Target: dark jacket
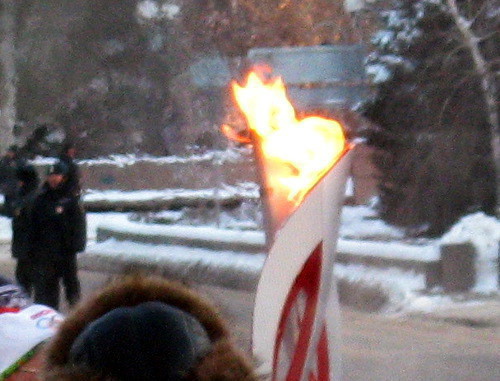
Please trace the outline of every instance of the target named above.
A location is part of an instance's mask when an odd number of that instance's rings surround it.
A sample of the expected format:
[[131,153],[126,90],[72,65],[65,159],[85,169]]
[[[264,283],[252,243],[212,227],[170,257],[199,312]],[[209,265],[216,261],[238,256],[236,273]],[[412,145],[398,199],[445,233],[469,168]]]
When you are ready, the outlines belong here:
[[80,172],[78,166],[73,159],[73,158],[66,154],[61,154],[59,160],[65,164],[68,168],[68,172],[66,176],[67,177],[66,181],[63,186],[68,193],[74,196],[79,197],[81,192],[80,177]]
[[30,181],[26,181],[18,190],[12,202],[12,236],[11,249],[13,257],[18,258],[28,258],[32,250],[33,238],[33,227],[31,219],[34,201],[37,195],[38,178],[36,177],[36,173],[33,169],[34,176]]
[[73,255],[85,249],[86,239],[86,222],[85,213],[78,199],[67,194],[63,186],[53,190],[45,183],[41,192],[34,201],[32,214],[34,255],[39,260],[46,263],[56,261],[63,256]]
[[18,163],[16,159],[5,156],[0,159],[0,193],[4,194],[7,193],[12,193],[15,191],[16,177],[16,170]]
[[[61,325],[47,348],[46,355],[45,369],[42,380],[59,381],[101,381],[113,379],[108,375],[99,373],[89,364],[84,365],[72,362],[71,351],[81,338],[82,332],[98,319],[123,306],[136,306],[146,302],[159,302],[181,309],[197,320],[208,339],[208,346],[194,366],[181,380],[204,381],[256,381],[257,379],[250,361],[235,347],[225,323],[211,304],[181,284],[160,278],[129,277],[122,280],[117,280],[76,308]],[[159,351],[163,357],[155,360],[169,361],[169,351]],[[120,342],[120,337],[110,337],[110,344]],[[149,340],[152,345],[156,345],[154,336],[143,338]],[[148,359],[137,358],[136,366]],[[96,355],[94,347],[89,350]]]
[[5,195],[5,199],[3,213],[4,214],[9,217],[12,217],[12,203],[15,197],[17,186],[16,170],[20,167],[24,165],[24,161],[20,159],[16,158],[12,158],[5,156],[0,161],[0,193]]

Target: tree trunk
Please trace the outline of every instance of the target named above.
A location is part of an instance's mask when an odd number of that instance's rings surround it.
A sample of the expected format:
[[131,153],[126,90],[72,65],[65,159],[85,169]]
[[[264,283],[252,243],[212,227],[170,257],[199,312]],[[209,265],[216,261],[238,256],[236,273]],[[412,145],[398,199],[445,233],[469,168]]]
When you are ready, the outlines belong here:
[[15,51],[14,44],[14,32],[15,20],[14,16],[15,0],[0,0],[0,90],[0,121],[0,153],[3,153],[8,146],[14,142],[13,128],[16,118],[16,109],[15,105],[16,93]]
[[491,149],[496,171],[496,193],[497,217],[499,213],[500,189],[500,142],[499,119],[498,110],[496,102],[496,87],[495,76],[489,69],[488,63],[482,53],[479,46],[481,39],[477,37],[471,27],[472,22],[463,17],[460,13],[456,0],[446,0],[451,14],[458,29],[463,39],[463,43],[469,51],[472,57],[476,71],[480,79],[483,96],[488,114],[487,116],[490,127],[491,135]]

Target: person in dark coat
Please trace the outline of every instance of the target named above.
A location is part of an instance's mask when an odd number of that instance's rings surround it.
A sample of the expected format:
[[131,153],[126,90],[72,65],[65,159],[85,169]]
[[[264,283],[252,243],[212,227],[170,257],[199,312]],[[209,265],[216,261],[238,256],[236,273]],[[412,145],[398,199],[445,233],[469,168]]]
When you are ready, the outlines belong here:
[[76,156],[76,148],[73,142],[67,141],[63,145],[59,159],[62,162],[67,166],[68,172],[64,186],[68,193],[76,197],[80,197],[81,193],[80,176],[80,172],[78,166],[74,160]]
[[12,203],[15,197],[17,186],[16,172],[17,168],[24,165],[24,161],[18,156],[19,148],[15,145],[11,145],[5,154],[0,160],[0,191],[4,196],[4,201],[3,214],[9,217],[12,217]]
[[36,303],[48,305],[58,310],[59,303],[59,280],[62,280],[65,292],[66,299],[70,305],[74,305],[80,297],[80,286],[77,274],[77,253],[84,250],[86,241],[86,226],[85,213],[77,197],[67,193],[64,185],[68,174],[68,168],[64,163],[59,162],[49,167],[47,179],[40,193],[36,198],[33,207],[32,219],[33,227],[33,242],[34,248],[33,255],[35,259],[36,275],[34,291],[34,298]]
[[63,322],[45,350],[46,356],[41,379],[45,381],[140,381],[147,380],[164,381],[258,381],[253,363],[235,346],[226,323],[211,303],[182,284],[157,277],[134,275],[115,280],[92,297],[78,305]]
[[33,270],[32,245],[33,241],[32,224],[31,220],[33,203],[37,193],[39,182],[39,177],[35,169],[31,164],[17,168],[16,175],[18,182],[18,187],[17,192],[12,203],[12,235],[11,248],[12,256],[17,259],[15,274],[17,283],[21,285],[29,295],[33,290]]

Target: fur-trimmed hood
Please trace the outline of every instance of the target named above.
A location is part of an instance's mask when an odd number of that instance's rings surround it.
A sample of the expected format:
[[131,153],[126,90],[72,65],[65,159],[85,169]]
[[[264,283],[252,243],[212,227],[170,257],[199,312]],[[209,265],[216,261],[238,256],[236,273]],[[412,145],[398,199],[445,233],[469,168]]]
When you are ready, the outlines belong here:
[[70,364],[70,349],[77,338],[88,325],[105,314],[119,307],[130,307],[152,301],[162,302],[186,312],[191,315],[199,322],[206,332],[211,343],[208,353],[200,359],[185,380],[198,381],[252,381],[257,380],[250,361],[235,347],[230,337],[227,327],[213,306],[180,283],[168,281],[162,278],[156,277],[130,276],[114,281],[91,298],[78,305],[70,314],[61,325],[58,331],[46,348],[46,359],[43,374],[43,380],[50,381],[60,380],[85,381],[103,381],[112,379],[80,365]]

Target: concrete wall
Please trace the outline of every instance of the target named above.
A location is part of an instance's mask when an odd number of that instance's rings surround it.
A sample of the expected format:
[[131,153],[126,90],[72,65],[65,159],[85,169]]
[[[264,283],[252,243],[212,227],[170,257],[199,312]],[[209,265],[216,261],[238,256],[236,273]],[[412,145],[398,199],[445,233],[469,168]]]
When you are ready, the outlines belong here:
[[[154,160],[138,160],[125,164],[115,163],[110,161],[94,162],[82,161],[78,163],[81,174],[82,188],[97,190],[122,190],[126,191],[143,190],[157,190],[171,188],[199,189],[210,188],[222,183],[233,185],[247,181],[257,181],[255,168],[253,160],[236,162],[226,162],[219,165],[212,159],[187,161]],[[39,170],[43,178],[48,164],[39,166]]]
[[245,181],[256,181],[256,176],[253,162],[227,163],[218,165],[211,161],[206,161],[182,163],[173,163],[169,164],[154,162],[141,161],[122,168],[111,165],[81,165],[83,188],[100,190],[111,189],[131,190],[176,188],[199,189],[213,187],[220,183],[232,185]]
[[[171,188],[200,189],[215,187],[220,184],[235,185],[242,182],[257,182],[258,178],[254,160],[249,156],[246,160],[234,161],[227,161],[219,165],[216,159],[174,160],[148,159],[131,161],[127,163],[114,162],[110,160],[96,161],[79,161],[83,189],[104,190],[115,189],[129,191],[149,189],[156,190]],[[360,205],[367,203],[373,196],[377,195],[377,173],[371,159],[374,150],[370,147],[363,145],[358,145],[355,149],[351,171],[354,187],[353,204]],[[40,166],[39,169],[43,179],[46,166]]]

